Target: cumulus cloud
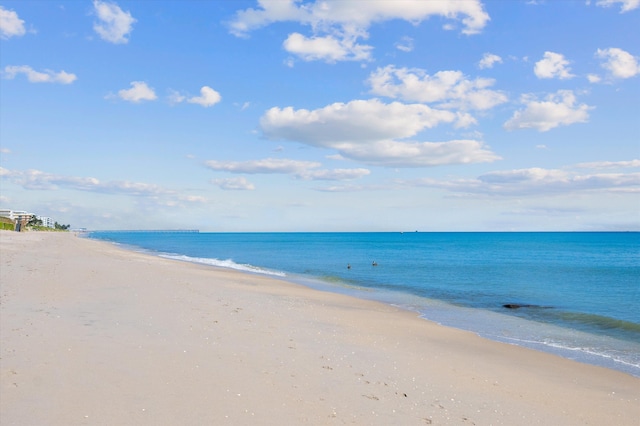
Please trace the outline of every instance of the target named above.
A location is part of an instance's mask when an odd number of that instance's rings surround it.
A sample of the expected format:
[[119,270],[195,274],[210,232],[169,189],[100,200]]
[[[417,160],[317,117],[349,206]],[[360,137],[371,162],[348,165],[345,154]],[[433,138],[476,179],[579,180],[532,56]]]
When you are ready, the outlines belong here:
[[452,192],[493,196],[514,196],[563,194],[581,191],[602,191],[635,193],[640,192],[640,173],[636,172],[628,173],[604,173],[582,174],[570,169],[555,169],[530,168],[490,172],[473,179],[441,180],[428,178],[411,181],[398,182],[410,186],[426,186],[444,189]]
[[525,109],[517,111],[514,114],[504,125],[505,130],[511,130],[532,128],[541,132],[545,132],[559,126],[564,126],[576,123],[583,123],[588,121],[589,116],[588,111],[593,108],[585,104],[577,104],[575,94],[569,90],[560,90],[554,94],[550,94],[542,101],[537,100],[533,95],[524,95],[521,100],[525,105]]
[[195,96],[188,99],[187,102],[196,104],[200,105],[204,107],[209,107],[215,105],[221,101],[221,96],[218,92],[211,88],[207,86],[203,86],[200,91],[200,96]]
[[226,190],[254,190],[255,188],[254,184],[250,182],[244,177],[237,177],[239,178],[234,178],[216,179],[211,181],[221,189]]
[[93,28],[102,39],[111,43],[118,44],[125,44],[129,42],[128,37],[133,29],[133,25],[136,21],[129,12],[124,12],[117,4],[94,0],[93,4],[95,13],[98,19],[94,24]]
[[222,100],[220,93],[208,86],[203,86],[200,90],[200,96],[193,96],[189,97],[179,92],[174,90],[170,90],[169,98],[169,102],[173,104],[185,102],[196,104],[200,105],[204,107],[209,107],[218,103]]
[[339,39],[332,35],[307,37],[298,33],[291,33],[283,43],[285,50],[297,56],[306,61],[323,60],[330,63],[349,60],[358,61],[369,59],[372,48],[371,46],[356,44],[352,38],[343,38]]
[[479,0],[448,2],[438,2],[418,0],[405,0],[401,2],[395,2],[347,0],[320,0],[303,3],[298,0],[258,0],[259,7],[238,11],[235,17],[230,23],[230,30],[234,35],[244,37],[250,32],[268,25],[279,22],[295,22],[311,27],[312,33],[309,37],[298,33],[290,34],[284,44],[286,50],[306,60],[322,60],[333,62],[340,60],[370,60],[371,46],[358,44],[358,40],[368,38],[367,30],[373,24],[390,20],[400,19],[416,24],[433,16],[440,16],[463,24],[462,32],[466,34],[478,34],[490,19]]
[[118,91],[118,97],[124,100],[129,102],[138,103],[143,101],[147,101],[156,100],[157,96],[152,88],[151,88],[144,82],[138,81],[134,81],[130,83],[132,87],[129,89],[123,89]]
[[274,107],[266,111],[260,121],[261,129],[268,138],[276,140],[290,140],[321,147],[330,147],[336,144],[349,143],[360,143],[376,140],[410,137],[422,130],[434,127],[442,123],[452,123],[457,116],[449,111],[435,109],[419,104],[404,104],[397,102],[386,104],[377,99],[370,100],[356,100],[346,103],[335,103],[319,109],[313,110]]
[[595,3],[599,6],[606,7],[610,7],[616,4],[621,4],[621,14],[635,9],[640,7],[640,0],[599,0]]
[[442,123],[453,123],[459,116],[449,111],[434,109],[422,104],[404,104],[397,102],[386,104],[376,99],[352,101],[348,103],[335,103],[316,110],[273,107],[261,117],[260,124],[263,134],[268,138],[274,140],[288,140],[322,148],[334,149],[343,157],[371,164],[398,167],[414,167],[494,161],[500,158],[483,146],[481,142],[470,140],[457,140],[446,142],[427,142],[401,141],[414,136],[425,129],[432,128]]
[[587,80],[591,83],[598,83],[602,80],[601,77],[595,74],[588,74],[587,76]]
[[32,190],[57,190],[61,188],[66,189],[116,195],[123,195],[146,198],[163,205],[171,205],[180,202],[198,203],[206,201],[200,196],[186,195],[180,192],[167,189],[154,184],[125,181],[108,181],[104,182],[94,177],[80,177],[59,175],[36,170],[17,171],[0,168],[0,175],[25,189]]
[[287,159],[265,158],[267,159],[253,160],[241,162],[229,161],[220,161],[212,160],[205,162],[205,166],[216,171],[224,171],[233,173],[256,174],[287,174],[299,179],[306,180],[350,180],[359,178],[367,175],[371,172],[366,169],[359,168],[355,169],[336,169],[330,170],[324,169],[320,169],[322,163]]
[[495,80],[483,78],[469,79],[461,71],[440,71],[431,76],[423,70],[419,69],[397,68],[393,65],[380,68],[370,74],[367,82],[371,87],[371,93],[381,96],[408,101],[427,103],[436,103],[445,108],[455,108],[479,110],[487,110],[507,101],[507,97],[502,92],[488,89],[495,84]]
[[630,53],[618,48],[610,48],[606,49],[597,49],[595,56],[602,60],[601,66],[608,71],[611,78],[615,78],[624,79],[633,77],[640,74],[640,66],[637,58],[630,54]]
[[11,79],[15,78],[17,74],[24,74],[27,78],[29,82],[36,83],[51,83],[70,84],[76,80],[77,76],[75,74],[64,72],[66,71],[55,72],[51,70],[45,70],[42,72],[36,71],[29,66],[25,65],[20,66],[6,66],[4,70],[5,78]]
[[12,37],[16,37],[24,35],[26,31],[24,25],[24,20],[20,19],[15,11],[6,9],[0,5],[0,38],[7,39]]
[[501,57],[497,55],[489,53],[485,53],[479,63],[478,62],[478,67],[481,69],[493,68],[493,66],[497,63],[502,63],[503,61]]
[[565,59],[562,54],[546,51],[542,60],[535,63],[534,72],[538,78],[543,78],[548,79],[552,78],[569,79],[574,77],[569,66],[569,61]]

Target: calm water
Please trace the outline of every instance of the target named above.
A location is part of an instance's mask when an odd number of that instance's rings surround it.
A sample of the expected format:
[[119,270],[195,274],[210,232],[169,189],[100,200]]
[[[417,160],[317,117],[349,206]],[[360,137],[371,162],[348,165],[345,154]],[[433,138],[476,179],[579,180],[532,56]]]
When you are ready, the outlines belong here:
[[[308,286],[386,302],[416,311],[425,318],[447,325],[469,330],[491,339],[525,346],[640,376],[640,233],[257,233],[91,232],[90,236],[176,259],[280,276]],[[506,304],[522,306],[516,309],[504,308]]]

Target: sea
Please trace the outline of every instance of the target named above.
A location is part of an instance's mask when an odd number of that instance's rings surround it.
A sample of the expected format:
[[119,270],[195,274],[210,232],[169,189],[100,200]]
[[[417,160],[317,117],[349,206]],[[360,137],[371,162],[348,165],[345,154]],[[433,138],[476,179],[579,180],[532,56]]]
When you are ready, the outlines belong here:
[[172,259],[273,276],[313,288],[382,302],[412,311],[426,320],[469,331],[489,339],[552,353],[581,362],[617,370],[640,377],[640,233],[636,232],[436,232],[328,233],[211,233],[192,231],[94,231],[86,234],[90,238],[108,241],[126,248]]

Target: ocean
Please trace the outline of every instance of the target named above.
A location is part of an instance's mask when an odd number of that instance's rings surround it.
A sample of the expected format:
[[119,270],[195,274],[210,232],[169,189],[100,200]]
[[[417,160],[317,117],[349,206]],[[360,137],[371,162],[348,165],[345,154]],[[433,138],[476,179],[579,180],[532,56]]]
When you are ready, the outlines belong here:
[[564,357],[621,371],[640,377],[640,232],[464,233],[399,232],[395,233],[223,233],[128,231],[94,231],[87,236],[167,258],[275,276],[314,288],[383,302],[413,311],[427,320],[470,331],[490,339],[553,353]]

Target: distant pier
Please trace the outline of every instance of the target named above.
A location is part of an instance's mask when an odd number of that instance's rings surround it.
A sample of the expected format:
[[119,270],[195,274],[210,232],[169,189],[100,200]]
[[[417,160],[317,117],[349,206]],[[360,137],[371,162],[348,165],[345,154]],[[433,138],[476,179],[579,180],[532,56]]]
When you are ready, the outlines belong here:
[[85,232],[95,232],[116,233],[197,233],[201,232],[197,229],[168,229],[164,230],[88,230]]

